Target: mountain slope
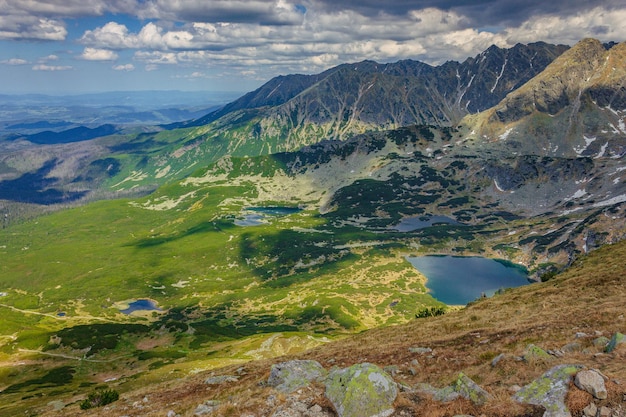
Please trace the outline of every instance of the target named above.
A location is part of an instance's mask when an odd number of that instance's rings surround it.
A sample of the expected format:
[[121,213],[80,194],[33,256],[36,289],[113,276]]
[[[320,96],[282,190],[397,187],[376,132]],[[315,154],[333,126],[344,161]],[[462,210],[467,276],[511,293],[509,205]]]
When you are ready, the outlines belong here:
[[[623,345],[611,354],[603,353],[603,345],[595,343],[598,336],[610,337],[617,332],[623,332],[626,322],[622,313],[626,286],[622,260],[626,255],[626,242],[605,247],[580,260],[563,274],[546,283],[513,289],[490,299],[483,299],[461,310],[437,318],[418,319],[404,325],[378,329],[324,345],[309,351],[290,356],[227,366],[198,373],[189,373],[171,381],[154,383],[123,394],[112,409],[95,409],[83,414],[93,416],[110,415],[111,411],[129,413],[139,409],[144,416],[159,416],[171,410],[180,415],[192,415],[198,405],[215,400],[215,416],[242,415],[269,415],[296,400],[308,404],[309,409],[316,404],[332,413],[332,407],[323,397],[323,391],[316,385],[291,394],[281,394],[265,385],[272,364],[293,358],[317,360],[327,368],[346,367],[359,362],[370,362],[387,368],[404,387],[396,401],[396,416],[480,415],[491,416],[542,416],[543,408],[523,407],[511,399],[514,387],[526,385],[552,367],[562,364],[575,364],[598,370],[608,377],[609,398],[596,404],[623,410],[624,381],[626,377],[623,361],[626,353]],[[488,391],[491,397],[487,404],[478,406],[461,399],[445,403],[410,389],[426,382],[440,388],[453,383],[461,371]],[[581,410],[594,400],[571,385],[567,403],[573,416],[583,415]],[[531,343],[555,353],[546,358],[521,360]],[[232,381],[208,384],[205,380],[229,375]],[[417,347],[433,350],[424,354],[417,353]],[[65,410],[69,412],[77,410],[77,406],[70,404]],[[496,365],[491,364],[497,355],[503,355]],[[49,410],[45,415],[57,415]]]
[[[258,89],[197,120],[136,134],[114,136],[88,141],[75,148],[60,145],[34,148],[26,141],[2,143],[4,156],[0,159],[0,180],[19,181],[22,187],[28,187],[29,182],[45,165],[54,167],[47,179],[46,188],[30,181],[32,191],[28,202],[40,204],[73,202],[63,195],[85,195],[83,201],[155,189],[160,184],[181,178],[225,155],[250,156],[297,150],[303,146],[334,138],[345,139],[364,131],[381,130],[415,124],[453,125],[465,114],[485,109],[498,102],[509,92],[530,79],[568,47],[536,43],[505,49],[492,47],[479,55],[462,63],[452,62],[436,67],[410,60],[387,64],[366,61],[354,64],[344,64],[315,75],[292,75],[276,77]],[[31,136],[34,142],[78,141],[77,131]],[[37,197],[47,191],[59,196],[55,199]],[[11,208],[10,219],[19,211],[29,211],[23,207]],[[90,131],[82,139],[103,133]],[[12,189],[11,184],[5,184],[4,189]]]
[[[239,111],[249,115],[240,117],[255,120],[255,127],[250,131],[257,140],[278,144],[277,150],[293,150],[293,144],[305,145],[313,142],[305,137],[313,131],[319,139],[343,139],[364,130],[380,130],[415,124],[454,125],[465,114],[484,110],[495,104],[509,92],[523,84],[541,71],[567,47],[536,43],[528,45],[517,45],[510,49],[502,49],[494,46],[474,58],[469,58],[463,63],[449,62],[436,68],[420,62],[407,60],[389,64],[381,64],[371,61],[341,65],[314,76],[299,76],[279,77],[220,110],[194,122],[194,125],[206,124],[230,113]],[[287,144],[280,147],[280,140]]]
[[587,39],[580,42],[553,62],[539,75],[520,88],[510,93],[502,102],[467,122],[474,130],[475,137],[486,137],[493,141],[500,140],[526,154],[573,157],[605,155],[620,159],[625,154],[626,146],[623,116],[626,111],[626,69],[623,64],[626,57],[626,44],[622,42],[607,50],[597,40]]

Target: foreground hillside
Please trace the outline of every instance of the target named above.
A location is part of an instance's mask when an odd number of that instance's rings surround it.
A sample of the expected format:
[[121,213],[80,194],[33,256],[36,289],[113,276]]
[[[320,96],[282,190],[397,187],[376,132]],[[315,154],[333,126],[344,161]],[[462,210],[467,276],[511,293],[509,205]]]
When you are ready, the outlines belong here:
[[[480,300],[459,311],[433,318],[414,320],[408,324],[375,330],[324,345],[296,356],[253,362],[195,374],[180,375],[175,379],[123,393],[118,402],[97,411],[81,412],[75,403],[62,410],[63,415],[107,416],[112,415],[154,416],[171,415],[192,416],[200,404],[217,399],[214,416],[307,415],[275,413],[295,402],[306,403],[311,410],[316,404],[333,416],[332,406],[323,398],[323,388],[315,385],[292,394],[285,394],[265,386],[272,363],[295,358],[316,360],[329,369],[334,366],[343,367],[362,362],[370,362],[394,372],[396,381],[408,386],[395,401],[396,416],[450,416],[460,414],[495,416],[542,416],[543,410],[539,407],[523,406],[510,399],[515,386],[524,386],[558,364],[580,365],[598,370],[608,377],[606,384],[609,394],[606,400],[595,400],[598,407],[607,406],[621,416],[626,408],[623,396],[626,392],[626,345],[622,344],[612,353],[604,353],[604,342],[597,343],[600,336],[610,337],[626,328],[623,306],[626,289],[625,242],[602,248],[579,260],[566,271],[549,282],[509,290],[492,298]],[[422,383],[443,387],[452,383],[461,371],[489,392],[491,399],[480,407],[470,401],[461,399],[446,403],[434,400],[425,394],[414,393],[410,388]],[[583,408],[593,401],[591,396],[571,386],[567,401],[573,416],[581,416]],[[553,353],[543,356],[527,356],[530,343]],[[220,378],[207,379],[222,375],[237,375],[237,382],[233,378],[217,383]],[[505,355],[494,365],[492,360],[501,354]],[[418,347],[432,349],[432,353],[420,351]],[[44,415],[60,415],[53,411]]]

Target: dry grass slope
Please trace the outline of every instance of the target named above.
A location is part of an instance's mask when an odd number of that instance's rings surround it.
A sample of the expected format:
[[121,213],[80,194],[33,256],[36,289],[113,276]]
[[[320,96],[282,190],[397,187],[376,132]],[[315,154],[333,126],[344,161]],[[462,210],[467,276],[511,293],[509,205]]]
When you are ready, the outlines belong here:
[[[396,416],[452,416],[456,414],[495,416],[541,416],[542,410],[517,404],[511,398],[511,386],[527,384],[550,368],[559,364],[580,364],[599,370],[612,379],[608,384],[609,398],[598,404],[624,407],[623,400],[626,390],[626,349],[624,345],[608,355],[591,343],[600,333],[608,337],[618,331],[625,332],[624,303],[626,292],[626,241],[604,247],[579,260],[565,272],[551,281],[510,290],[494,298],[480,300],[461,310],[435,318],[417,319],[408,324],[373,330],[308,351],[297,358],[318,360],[328,369],[334,366],[342,367],[366,361],[382,366],[397,366],[396,380],[409,385],[425,382],[437,387],[443,387],[453,382],[459,372],[463,372],[492,394],[492,400],[478,408],[465,399],[443,404],[421,395],[404,393],[398,398]],[[209,374],[200,374],[123,394],[113,409],[116,415],[164,416],[171,409],[182,416],[192,416],[197,405],[209,400],[221,400],[221,405],[215,414],[220,416],[271,415],[272,409],[266,399],[273,393],[279,403],[287,398],[258,383],[267,380],[271,364],[288,358],[249,362],[237,370],[243,375],[238,382],[209,387],[203,382]],[[548,350],[557,350],[574,341],[579,342],[583,349],[545,360],[523,361],[517,360],[531,343]],[[584,407],[592,400],[588,394],[572,388],[567,399],[573,416],[580,416]],[[329,408],[321,387],[314,386],[303,390],[301,395],[325,408]],[[102,416],[113,415],[110,408],[81,413],[76,406],[69,406],[64,412],[72,411],[79,415]],[[421,346],[433,349],[432,355],[412,353],[409,348]],[[238,366],[212,371],[218,376],[236,373]],[[492,359],[501,353],[506,355],[495,367],[491,365]]]

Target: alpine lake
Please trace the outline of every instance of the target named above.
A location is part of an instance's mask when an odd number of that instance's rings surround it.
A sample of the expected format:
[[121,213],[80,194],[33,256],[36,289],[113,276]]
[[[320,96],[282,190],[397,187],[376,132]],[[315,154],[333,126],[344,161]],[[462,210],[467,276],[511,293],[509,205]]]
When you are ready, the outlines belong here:
[[478,257],[469,257],[428,255],[430,256],[407,257],[408,261],[427,278],[426,286],[434,298],[448,305],[465,305],[470,302],[484,296],[488,297],[503,289],[522,286],[531,283],[528,279],[528,271],[523,267],[507,261]]

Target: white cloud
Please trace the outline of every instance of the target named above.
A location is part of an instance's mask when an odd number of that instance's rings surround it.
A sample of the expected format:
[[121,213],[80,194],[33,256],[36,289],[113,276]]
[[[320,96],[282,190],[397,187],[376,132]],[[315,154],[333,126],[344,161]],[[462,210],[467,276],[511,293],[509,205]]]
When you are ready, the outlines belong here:
[[268,25],[287,25],[300,24],[303,19],[303,13],[296,5],[294,1],[280,0],[269,1],[265,0],[179,0],[175,1],[167,0],[154,0],[147,3],[138,13],[139,17],[143,18],[190,22],[222,22],[245,23]]
[[35,71],[64,71],[73,69],[73,67],[71,66],[54,66],[43,64],[38,64],[34,66],[31,68]]
[[113,66],[112,68],[117,71],[128,71],[126,72],[132,71],[136,68],[135,67],[133,64],[129,63],[130,64],[122,64]]
[[27,15],[17,15],[15,16],[4,14],[0,18],[0,40],[35,40],[58,41],[66,40],[67,32],[64,22],[59,20]]
[[157,51],[149,52],[143,51],[139,51],[134,54],[134,59],[147,63],[152,65],[165,64],[169,65],[178,63],[178,54],[170,52],[163,52]]
[[[74,55],[85,60],[114,61],[124,49],[134,52],[135,65],[143,64],[148,72],[173,63],[185,67],[185,74],[239,74],[240,78],[267,79],[278,74],[293,73],[315,73],[341,63],[370,59],[382,62],[413,59],[436,65],[452,59],[461,61],[481,52],[493,44],[504,47],[541,40],[572,45],[583,37],[596,37],[604,41],[626,39],[626,6],[617,0],[597,0],[590,6],[588,1],[578,0],[527,3],[510,0],[483,2],[449,1],[445,11],[436,7],[441,3],[433,0],[348,1],[344,0],[24,0],[1,0],[0,40],[19,40],[77,41],[85,50]],[[86,30],[78,39],[69,40],[65,20],[83,16],[118,16],[119,20]],[[121,64],[112,68],[122,71],[132,70]],[[41,64],[50,64],[50,59],[36,61]],[[147,19],[140,23],[136,18]]]
[[84,49],[84,50],[80,57],[82,59],[92,61],[112,61],[118,59],[118,54],[110,50],[104,49],[99,49],[88,47]]
[[59,58],[58,56],[54,54],[50,54],[50,55],[43,57],[39,58],[38,61],[40,63],[45,63],[59,60]]
[[79,41],[84,44],[98,46],[103,46],[112,49],[134,48],[133,42],[129,37],[129,32],[127,26],[113,22],[109,22],[102,27],[86,31]]
[[608,11],[608,10],[597,7],[574,15],[561,17],[552,15],[538,16],[525,22],[517,27],[507,29],[508,39],[512,42],[519,42],[526,43],[541,40],[548,42],[561,43],[572,45],[585,37],[593,37],[608,40],[621,41],[626,40],[626,26],[624,22],[626,18],[626,8]]
[[13,59],[8,59],[0,61],[0,63],[7,65],[11,65],[15,66],[24,65],[28,64],[29,62],[23,59],[15,58],[11,58]]

